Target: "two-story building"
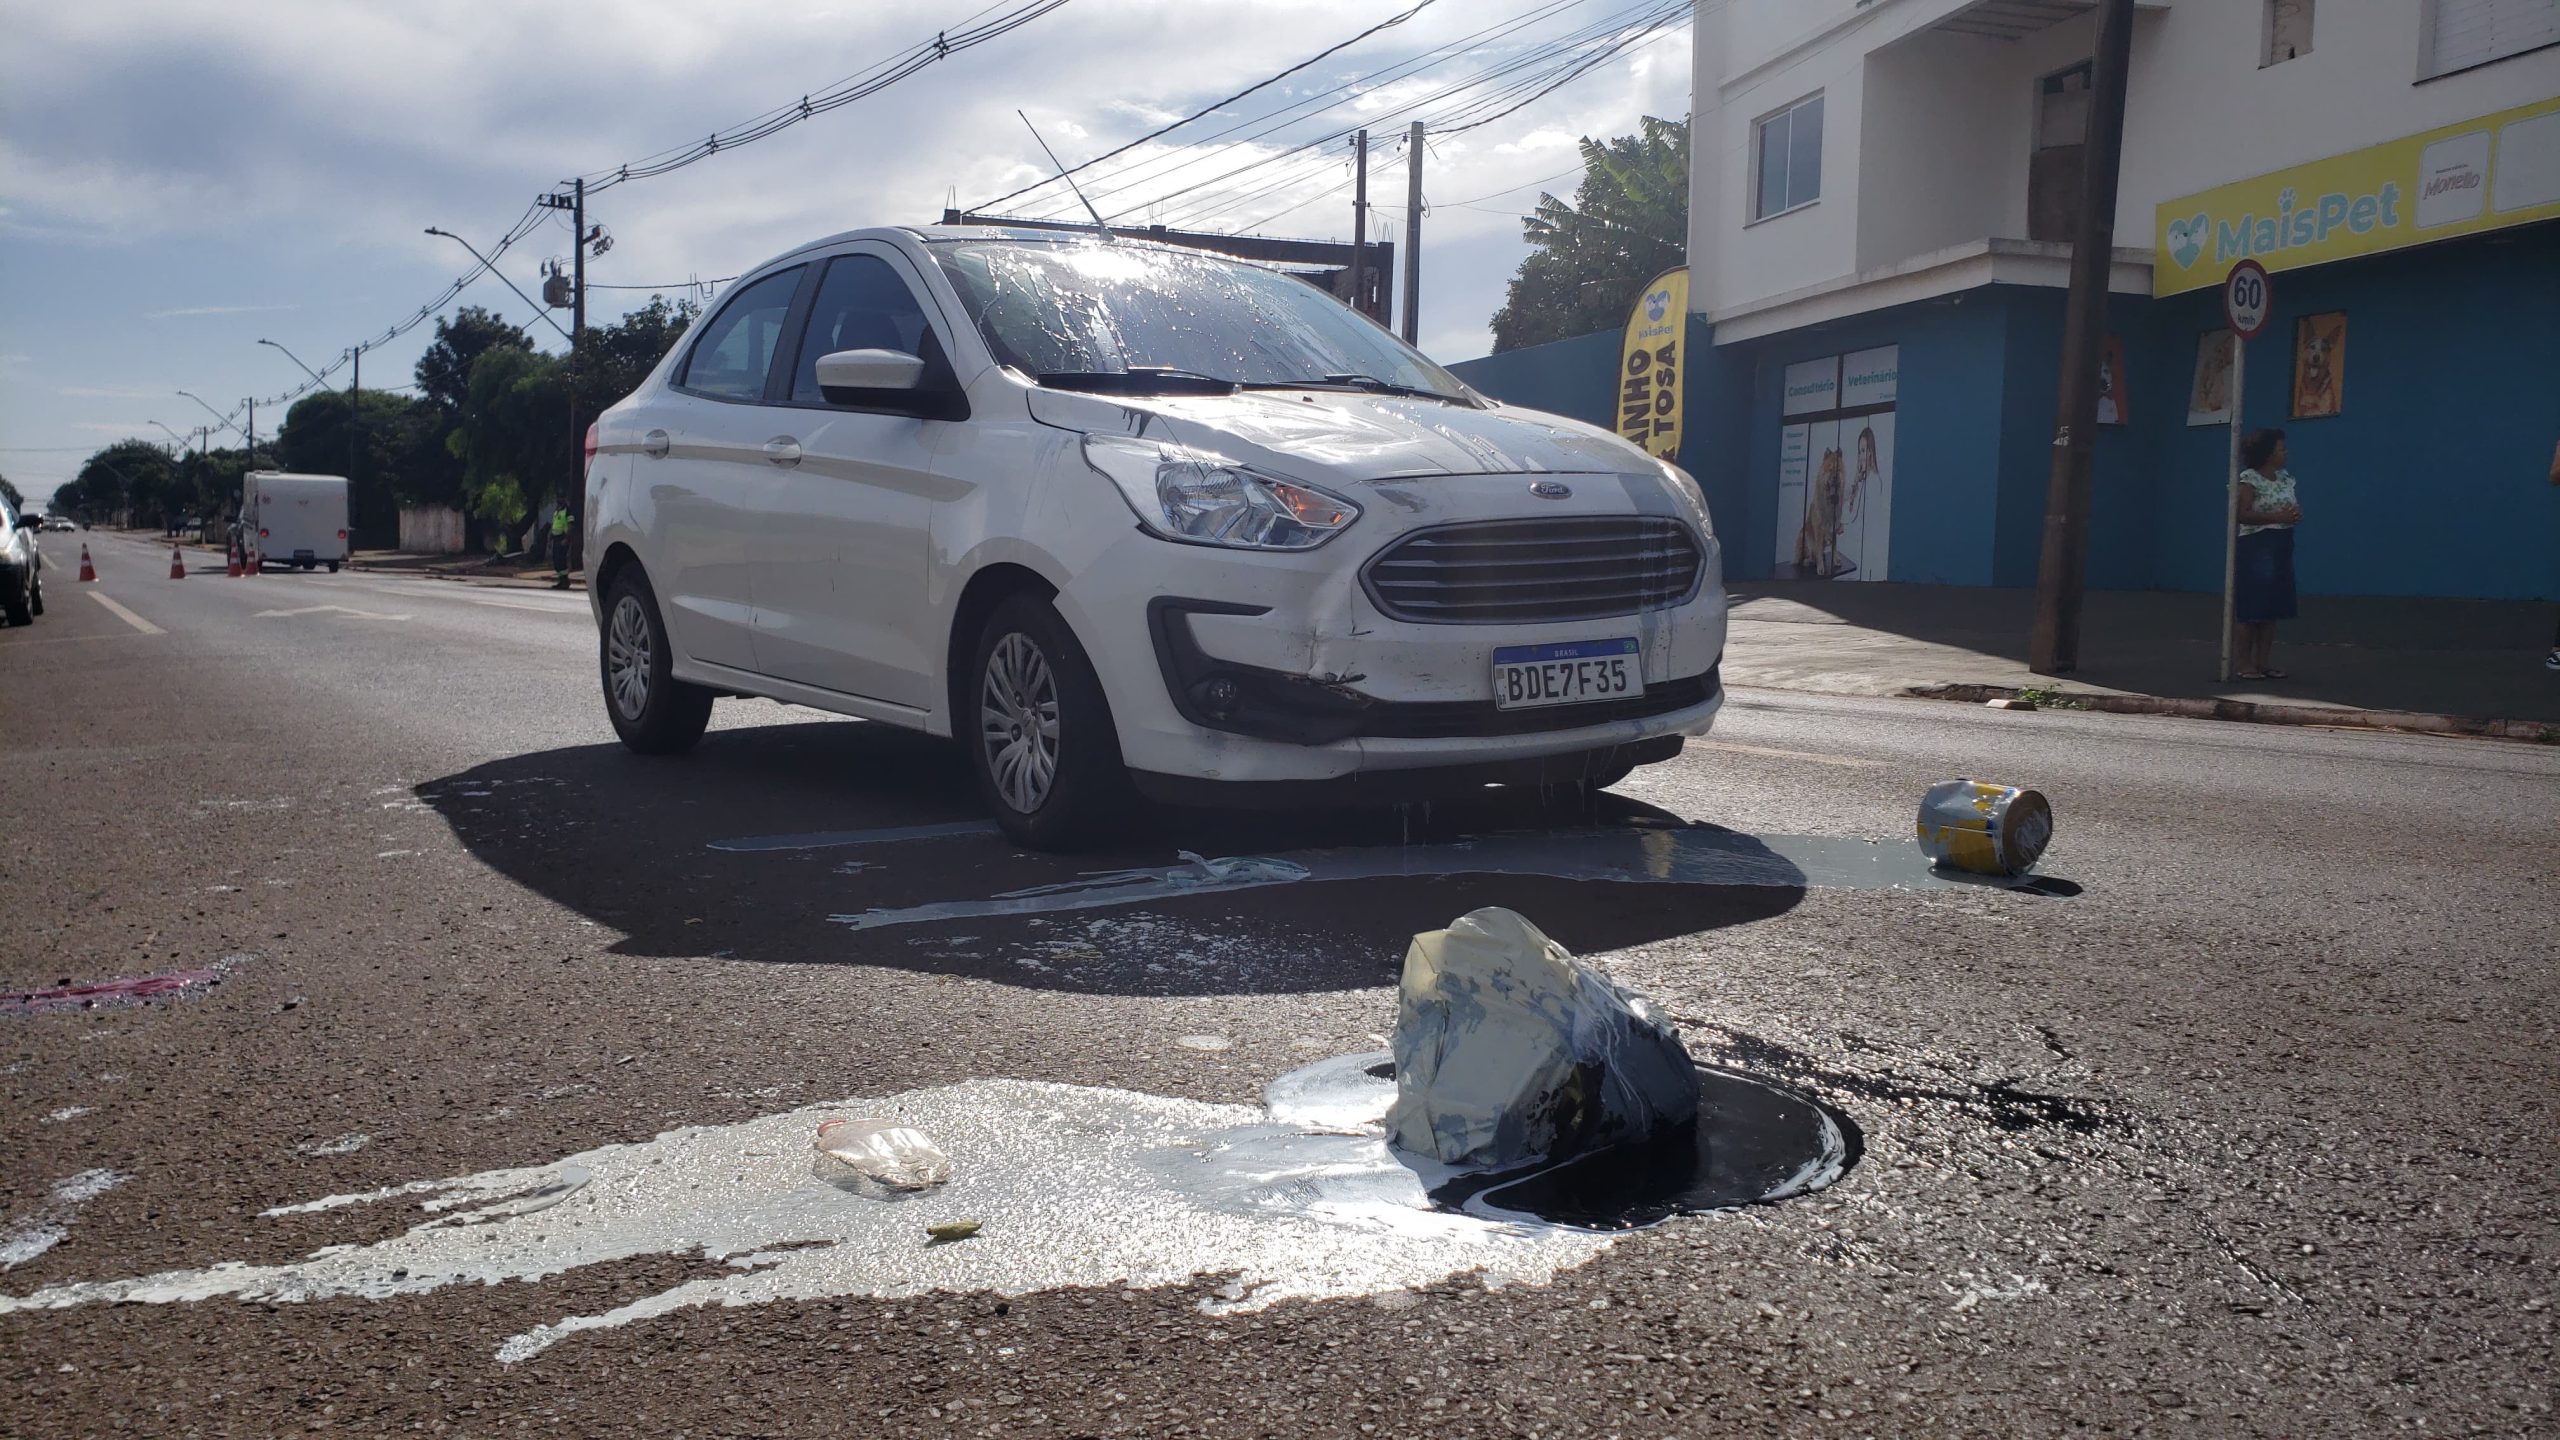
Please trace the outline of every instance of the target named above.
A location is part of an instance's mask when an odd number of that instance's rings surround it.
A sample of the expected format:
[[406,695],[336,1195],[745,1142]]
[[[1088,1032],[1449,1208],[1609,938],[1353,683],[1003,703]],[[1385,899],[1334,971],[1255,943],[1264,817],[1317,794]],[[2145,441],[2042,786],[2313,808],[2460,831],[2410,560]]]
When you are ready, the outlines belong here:
[[[2134,20],[2094,489],[2090,581],[2105,588],[2218,588],[2232,352],[2220,318],[2220,282],[2244,254],[2273,273],[2274,317],[2245,353],[2243,424],[2285,428],[2304,496],[2301,578],[2307,592],[2525,597],[2560,595],[2560,493],[2544,482],[2560,427],[2560,0],[2142,0]],[[1688,431],[1681,458],[1708,490],[1734,576],[2032,585],[2054,429],[2062,315],[2088,116],[2096,5],[2088,0],[1724,0],[1701,4],[1695,30]],[[1608,422],[1617,346],[1606,334],[1459,366],[1491,393]]]

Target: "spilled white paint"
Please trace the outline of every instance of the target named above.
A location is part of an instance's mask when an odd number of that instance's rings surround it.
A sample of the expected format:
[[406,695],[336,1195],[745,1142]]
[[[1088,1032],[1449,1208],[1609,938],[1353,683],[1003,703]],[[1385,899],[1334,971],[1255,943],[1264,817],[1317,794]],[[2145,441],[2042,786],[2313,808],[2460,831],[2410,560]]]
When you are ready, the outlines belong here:
[[[0,1299],[0,1314],[94,1303],[172,1303],[231,1297],[283,1303],[342,1296],[386,1298],[468,1283],[535,1282],[572,1270],[643,1255],[698,1255],[725,1267],[595,1313],[564,1315],[506,1340],[497,1358],[521,1362],[575,1332],[623,1325],[683,1308],[852,1295],[895,1297],[935,1291],[1026,1292],[1068,1286],[1169,1286],[1211,1273],[1235,1277],[1203,1310],[1257,1309],[1282,1300],[1381,1295],[1478,1273],[1489,1286],[1542,1283],[1606,1249],[1606,1235],[1432,1209],[1419,1176],[1389,1154],[1373,1123],[1393,1087],[1365,1079],[1354,1097],[1305,1101],[1326,1088],[1298,1076],[1274,1086],[1274,1111],[1023,1080],[982,1080],[666,1133],[646,1142],[602,1146],[555,1162],[276,1206],[268,1215],[305,1215],[414,1199],[428,1217],[401,1235],[371,1244],[329,1246],[290,1264],[227,1263],[128,1279],[60,1284]],[[812,1174],[810,1136],[833,1114],[919,1127],[952,1158],[953,1179],[928,1193],[889,1201],[848,1195]],[[967,1218],[982,1225],[965,1243],[929,1244],[926,1225]],[[1302,1103],[1341,1124],[1304,1124]]]
[[61,1124],[94,1112],[94,1107],[83,1105],[73,1105],[57,1109],[44,1116],[44,1122],[48,1124]]
[[0,1227],[0,1270],[14,1269],[47,1253],[69,1237],[69,1225],[79,1206],[123,1182],[127,1175],[103,1168],[83,1171],[60,1180],[50,1187],[47,1203],[36,1212]]
[[350,1132],[326,1140],[301,1142],[294,1147],[297,1153],[310,1156],[336,1156],[354,1153],[371,1142],[372,1137],[366,1134]]

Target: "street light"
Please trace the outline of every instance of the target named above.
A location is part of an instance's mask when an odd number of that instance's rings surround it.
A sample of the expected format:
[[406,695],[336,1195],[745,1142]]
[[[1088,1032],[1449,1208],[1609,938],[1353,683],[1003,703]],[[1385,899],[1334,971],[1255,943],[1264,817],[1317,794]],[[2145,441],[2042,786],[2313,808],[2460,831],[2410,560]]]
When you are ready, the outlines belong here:
[[276,349],[303,370],[317,384],[325,385],[327,383],[320,374],[303,362],[286,347],[270,339],[261,338],[256,343]]
[[547,308],[536,302],[499,271],[493,262],[483,255],[464,238],[431,225],[425,228],[424,233],[454,240],[461,245],[490,273],[495,275],[565,339],[575,343],[567,330],[548,314]]
[[223,427],[241,432],[241,427],[226,415],[216,409],[200,397],[190,392],[178,390],[177,395],[191,400],[203,407],[219,421]]
[[155,419],[149,423],[169,434],[174,441],[191,449],[195,448],[193,440],[188,436],[176,431]]

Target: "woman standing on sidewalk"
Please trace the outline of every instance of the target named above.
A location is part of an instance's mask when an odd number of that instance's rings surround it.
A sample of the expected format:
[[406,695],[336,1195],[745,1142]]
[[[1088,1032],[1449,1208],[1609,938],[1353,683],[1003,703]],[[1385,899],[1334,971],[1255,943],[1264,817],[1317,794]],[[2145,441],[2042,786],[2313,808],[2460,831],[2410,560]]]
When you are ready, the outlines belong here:
[[2275,623],[2295,617],[2294,529],[2301,517],[2295,478],[2285,467],[2287,451],[2284,431],[2262,428],[2242,440],[2234,616],[2238,628],[2239,680],[2287,679],[2287,673],[2272,667]]

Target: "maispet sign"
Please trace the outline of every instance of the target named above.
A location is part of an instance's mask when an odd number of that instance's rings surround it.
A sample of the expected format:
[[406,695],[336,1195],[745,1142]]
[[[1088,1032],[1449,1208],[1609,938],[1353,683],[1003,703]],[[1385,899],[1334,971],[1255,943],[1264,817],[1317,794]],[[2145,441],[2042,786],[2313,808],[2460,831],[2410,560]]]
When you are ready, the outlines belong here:
[[2269,271],[2298,268],[2560,216],[2560,98],[2553,98],[2208,190],[2158,207],[2155,216],[2154,295],[2164,296],[2221,284],[2235,262],[2252,258]]

